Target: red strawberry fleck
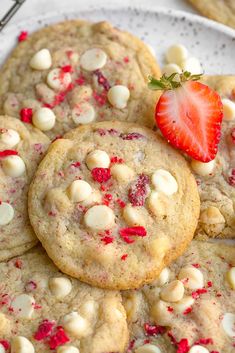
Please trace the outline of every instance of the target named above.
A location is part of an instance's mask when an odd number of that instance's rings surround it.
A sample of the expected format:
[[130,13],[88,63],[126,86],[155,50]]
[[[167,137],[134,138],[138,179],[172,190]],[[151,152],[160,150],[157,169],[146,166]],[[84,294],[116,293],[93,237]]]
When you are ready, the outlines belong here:
[[123,60],[125,63],[129,63],[130,60],[128,56],[127,56],[123,58]]
[[25,290],[28,292],[30,292],[36,289],[37,288],[37,284],[33,281],[29,281],[25,286]]
[[130,237],[136,236],[141,237],[145,237],[147,234],[146,230],[144,227],[140,226],[134,226],[136,227],[131,227],[123,228],[119,230],[119,233],[121,237],[126,243],[130,244],[134,242],[135,240]]
[[128,254],[124,254],[121,256],[121,260],[124,261],[125,261],[128,256]]
[[232,169],[228,178],[228,181],[231,186],[235,186],[235,168],[233,169]]
[[132,342],[131,340],[127,349],[127,352],[131,352],[134,347],[135,343],[135,340],[132,340]]
[[76,80],[75,82],[80,86],[82,86],[85,82],[85,77],[82,75],[80,75]]
[[93,168],[91,172],[93,179],[99,183],[103,183],[108,181],[111,177],[110,169],[108,168]]
[[9,350],[10,346],[10,343],[6,340],[0,340],[0,344],[3,346],[6,351]]
[[98,92],[93,92],[93,97],[99,106],[102,106],[106,104],[107,98],[106,91],[104,91],[100,94],[96,93]]
[[116,200],[116,201],[122,209],[123,208],[127,205],[126,204],[123,200],[119,199]]
[[207,86],[199,82],[194,81],[201,75],[192,75],[185,71],[180,77],[181,81],[174,81],[174,78],[167,78],[165,76],[160,80],[150,79],[149,88],[165,90],[158,101],[156,108],[155,115],[156,122],[163,135],[171,145],[183,151],[193,158],[204,162],[208,162],[214,159],[217,152],[221,134],[221,124],[223,116],[223,107],[221,99],[217,93]]
[[14,266],[19,269],[23,268],[22,267],[22,263],[23,264],[22,260],[18,259],[17,258],[14,262]]
[[32,124],[32,118],[33,112],[32,108],[22,108],[20,112],[21,121],[25,123]]
[[185,315],[187,315],[192,312],[192,307],[189,307],[186,309],[185,310],[183,313]]
[[18,152],[14,150],[2,150],[4,151],[0,151],[0,158],[2,158],[14,155],[18,155]]
[[221,353],[218,351],[214,351],[214,350],[209,353]]
[[101,241],[104,242],[105,245],[107,245],[111,243],[113,243],[114,239],[114,238],[109,236],[105,236],[101,238]]
[[167,308],[168,313],[169,312],[173,312],[174,311],[173,307],[169,306]]
[[81,166],[81,163],[77,161],[78,162],[73,162],[71,165],[71,167],[78,168]]
[[207,282],[207,287],[209,288],[213,286],[213,283],[210,281]]
[[120,164],[124,163],[124,160],[123,159],[116,156],[112,156],[114,157],[111,157],[110,162],[111,160],[111,164]]
[[64,73],[69,73],[73,71],[72,68],[72,66],[70,65],[64,65],[66,66],[62,66],[61,69]]
[[18,42],[21,42],[26,40],[28,36],[28,32],[27,31],[23,31],[19,34],[18,38]]
[[137,132],[132,132],[134,133],[121,133],[120,136],[123,140],[135,140],[144,138],[145,136]]
[[202,344],[205,345],[213,344],[213,339],[211,338],[202,338],[200,339],[193,344],[198,345]]
[[107,79],[102,73],[100,70],[95,70],[94,73],[97,77],[98,83],[103,87],[105,91],[108,91],[110,88],[111,87]]
[[177,344],[177,349],[176,353],[185,353],[189,352],[190,347],[188,343],[188,340],[185,338],[181,339]]
[[207,293],[207,289],[203,288],[201,289],[197,289],[196,291],[192,292],[192,296],[194,299],[198,299],[199,298],[201,294],[203,294]]
[[196,263],[191,265],[194,266],[196,268],[200,268],[201,267],[200,264]]
[[55,350],[58,346],[62,345],[70,341],[69,337],[67,335],[64,330],[61,326],[58,326],[56,329],[56,333],[50,337],[49,342],[49,346],[51,350]]
[[151,325],[147,323],[145,323],[144,326],[144,328],[146,335],[151,336],[160,335],[164,334],[166,330],[165,327],[158,325]]
[[231,131],[231,135],[232,141],[235,145],[235,129],[234,127]]
[[50,321],[46,319],[42,321],[42,322],[39,326],[37,331],[33,336],[35,340],[40,341],[47,337],[51,335],[53,328],[55,324],[55,321]]
[[136,182],[130,187],[128,195],[129,199],[129,200],[133,206],[143,206],[148,193],[148,186],[150,181],[148,176],[143,174],[140,174]]

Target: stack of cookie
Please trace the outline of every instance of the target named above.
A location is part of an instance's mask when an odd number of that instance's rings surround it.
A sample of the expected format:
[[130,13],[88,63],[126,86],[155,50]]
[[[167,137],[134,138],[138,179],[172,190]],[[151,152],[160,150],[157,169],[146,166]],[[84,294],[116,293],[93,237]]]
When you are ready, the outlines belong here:
[[[0,72],[0,176],[0,353],[109,353],[113,352],[160,353],[234,353],[235,299],[235,246],[208,242],[209,237],[231,238],[235,235],[234,198],[235,173],[234,164],[234,134],[232,103],[235,86],[235,78],[204,78],[207,84],[218,90],[228,103],[220,149],[215,161],[206,164],[188,160],[166,142],[154,128],[154,112],[158,95],[147,88],[148,75],[160,77],[160,71],[153,56],[145,44],[130,34],[116,29],[105,22],[93,24],[83,21],[68,21],[44,29],[24,39],[13,52]],[[195,233],[198,240],[192,240]]]

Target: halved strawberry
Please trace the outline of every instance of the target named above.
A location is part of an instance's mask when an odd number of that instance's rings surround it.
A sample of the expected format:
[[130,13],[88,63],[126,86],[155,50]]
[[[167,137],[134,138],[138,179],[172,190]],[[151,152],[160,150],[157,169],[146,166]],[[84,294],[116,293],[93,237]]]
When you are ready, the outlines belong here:
[[[223,116],[223,108],[220,96],[214,91],[207,86],[199,82],[195,82],[201,75],[191,75],[188,71],[180,74],[173,74],[167,78],[164,74],[160,81],[150,77],[149,88],[153,89],[164,90],[156,106],[155,117],[157,125],[168,142],[175,147],[183,151],[194,159],[204,162],[209,162],[215,158],[218,148],[221,132],[221,124]],[[178,80],[174,80],[176,75],[178,76]]]

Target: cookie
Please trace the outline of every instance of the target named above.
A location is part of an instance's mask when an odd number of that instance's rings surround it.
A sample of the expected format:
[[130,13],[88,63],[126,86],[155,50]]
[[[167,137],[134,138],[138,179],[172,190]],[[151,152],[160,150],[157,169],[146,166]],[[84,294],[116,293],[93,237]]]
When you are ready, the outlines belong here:
[[62,274],[53,264],[41,247],[37,247],[25,254],[6,263],[0,263],[0,276],[1,280],[0,289],[1,304],[0,311],[0,351],[6,353],[11,348],[11,352],[25,352],[29,353],[40,352],[48,353],[55,350],[59,353],[85,353],[124,352],[128,339],[128,334],[125,310],[124,310],[120,293],[113,291],[108,291],[92,287]]
[[75,20],[49,26],[31,35],[14,50],[2,69],[0,75],[0,111],[25,120],[32,120],[33,124],[47,134],[50,138],[54,138],[81,124],[85,124],[97,121],[114,120],[137,122],[150,127],[154,126],[154,109],[158,94],[147,88],[148,75],[159,77],[160,71],[155,59],[142,41],[130,34],[117,29],[107,22],[102,22],[95,24],[79,20]]
[[189,0],[189,1],[201,14],[231,27],[235,28],[235,4],[233,0],[209,0],[203,1],[205,0]]
[[191,167],[195,175],[198,185],[201,202],[201,210],[198,227],[196,232],[198,239],[205,239],[209,237],[216,238],[235,238],[235,214],[234,210],[235,198],[235,76],[205,76],[202,81],[220,94],[224,107],[224,116],[222,124],[222,130],[218,153],[214,161],[207,163],[203,163],[196,161],[191,161]]
[[135,288],[153,279],[165,265],[181,254],[191,240],[196,226],[199,212],[199,200],[196,183],[183,157],[152,131],[139,125],[117,122],[104,122],[81,127],[71,131],[62,138],[54,142],[44,160],[40,165],[30,189],[29,198],[29,211],[31,222],[37,235],[51,258],[61,270],[90,284],[105,288],[118,289]]
[[[223,352],[230,353],[234,352],[235,325],[235,246],[218,243],[201,242],[194,240],[183,256],[162,271],[159,277],[151,285],[145,285],[140,291],[124,291],[124,305],[126,309],[131,333],[130,344],[131,348],[128,352],[143,353],[166,353],[185,352],[194,353]],[[154,346],[149,348],[148,345]]]
[[27,196],[28,188],[38,164],[42,158],[49,144],[49,139],[40,131],[30,126],[28,129],[17,119],[6,116],[0,116],[0,211],[0,261],[6,260],[14,256],[21,254],[35,245],[37,240],[29,221],[27,209]]

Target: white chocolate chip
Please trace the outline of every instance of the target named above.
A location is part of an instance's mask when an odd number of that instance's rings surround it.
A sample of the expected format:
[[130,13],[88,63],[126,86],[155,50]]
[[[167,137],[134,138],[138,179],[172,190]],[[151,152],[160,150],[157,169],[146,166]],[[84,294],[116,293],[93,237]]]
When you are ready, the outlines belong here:
[[204,163],[200,161],[194,160],[192,160],[191,163],[191,167],[195,173],[201,176],[206,176],[210,175],[213,171],[215,167],[215,160],[209,161],[211,162]]
[[200,345],[195,345],[191,347],[189,351],[189,353],[209,353],[209,350],[206,348]]
[[35,351],[33,344],[26,338],[22,336],[16,336],[18,337],[14,337],[11,342],[11,353],[34,353]]
[[181,281],[177,280],[175,280],[167,284],[162,287],[160,295],[162,300],[169,302],[176,302],[180,301],[183,297],[184,293],[184,286]]
[[14,314],[21,318],[31,318],[33,314],[35,301],[33,297],[29,295],[25,294],[20,294],[22,295],[17,296],[12,300],[11,304]]
[[182,61],[184,61],[188,56],[188,51],[186,47],[180,44],[175,44],[177,45],[171,45],[173,46],[169,47],[166,53],[166,58],[168,63],[174,63],[180,65]]
[[177,192],[178,188],[178,185],[176,180],[172,175],[172,174],[167,171],[162,169],[159,169],[155,171],[152,176],[152,182],[156,190],[161,192],[168,196],[169,196]]
[[135,174],[134,170],[126,165],[127,164],[114,164],[111,168],[111,173],[114,178],[120,183],[125,183],[129,182],[134,178]]
[[11,177],[18,177],[22,175],[25,171],[26,168],[23,160],[20,156],[14,155],[6,157],[2,160],[2,167],[5,174]]
[[110,104],[116,108],[120,109],[124,109],[127,105],[127,103],[130,97],[130,93],[129,89],[125,86],[121,85],[115,85],[109,89],[108,94],[107,96],[110,103]]
[[95,111],[92,105],[88,103],[85,103],[78,105],[74,108],[73,109],[71,114],[73,120],[76,125],[81,124],[86,124],[90,123],[95,120]]
[[56,353],[78,353],[80,352],[78,348],[74,346],[59,346],[56,351]]
[[191,297],[193,296],[185,296],[178,302],[172,304],[175,313],[183,314],[181,313],[183,313],[194,304],[195,301],[196,300]]
[[167,267],[165,267],[161,272],[159,276],[154,283],[156,283],[156,285],[161,286],[166,285],[164,284],[168,283],[170,276],[170,269]]
[[35,69],[36,70],[46,70],[50,68],[52,64],[52,60],[50,52],[48,49],[41,49],[41,50],[34,54],[35,55],[31,58],[30,63],[31,68]]
[[151,315],[153,318],[156,324],[166,326],[168,326],[172,319],[172,313],[170,313],[168,309],[169,305],[169,303],[167,303],[161,300],[160,300],[153,304],[153,305],[151,309]]
[[181,67],[184,71],[187,71],[191,73],[192,74],[202,74],[203,71],[200,63],[198,59],[194,57],[190,57],[183,61],[182,60]]
[[87,155],[86,159],[86,163],[87,167],[91,170],[94,168],[108,168],[110,164],[110,160],[109,156],[105,151],[99,150],[94,150]]
[[231,267],[229,271],[227,273],[227,279],[232,289],[235,290],[235,267]]
[[95,314],[96,314],[98,307],[98,303],[91,299],[91,300],[86,301],[80,308],[80,311],[81,313],[85,318],[92,319]]
[[68,189],[69,198],[74,202],[80,202],[85,200],[91,195],[92,191],[90,184],[83,180],[74,180],[70,185]]
[[3,345],[0,343],[0,353],[6,353],[6,351]]
[[67,89],[69,85],[72,81],[72,78],[69,72],[64,72],[59,68],[55,68],[48,73],[47,78],[47,84],[53,89],[58,91],[62,91]]
[[106,54],[102,49],[98,48],[91,48],[93,49],[89,49],[82,54],[80,58],[80,64],[82,68],[83,69],[87,71],[94,71],[98,69],[100,69],[105,66],[107,60],[107,56]]
[[216,224],[225,223],[225,219],[218,208],[213,206],[209,206],[208,208],[201,212],[200,218],[200,222],[207,224]]
[[[162,73],[166,75],[167,76],[169,76],[173,74],[174,73],[178,73],[178,74],[182,73],[182,71],[180,67],[176,64],[172,63],[165,65],[162,70]],[[177,79],[177,75],[178,76],[177,74],[174,79]]]
[[101,195],[100,191],[96,190],[93,190],[89,197],[87,198],[83,201],[82,200],[82,205],[86,207],[89,206],[96,204],[97,204],[101,203],[102,199],[102,195]]
[[152,191],[148,199],[147,198],[147,203],[150,210],[155,216],[163,216],[167,214],[167,210],[168,206],[167,202],[168,201],[163,199],[162,194],[156,191]]
[[235,314],[231,313],[225,313],[222,320],[222,326],[226,334],[230,337],[235,337]]
[[204,280],[203,273],[198,269],[192,266],[184,266],[180,271],[178,277],[178,279],[182,281],[185,287],[190,289],[195,290],[203,288],[204,284]]
[[126,222],[129,226],[136,226],[138,225],[145,226],[145,220],[143,216],[142,208],[140,207],[134,207],[130,204],[129,204],[125,206],[123,210],[123,217]]
[[47,131],[51,130],[54,126],[55,125],[56,117],[54,113],[51,109],[46,107],[41,107],[43,108],[40,108],[33,114],[32,121],[35,126],[42,131]]
[[16,146],[20,141],[20,136],[17,131],[16,131],[12,129],[7,129],[7,130],[0,133],[0,141],[4,144],[11,148]]
[[105,205],[96,205],[88,209],[84,216],[84,221],[87,227],[88,227],[94,230],[106,230],[112,228],[115,223],[115,217],[112,209]]
[[143,344],[145,345],[138,347],[139,348],[135,349],[135,353],[161,353],[161,351],[157,346],[150,344]]
[[234,120],[235,118],[235,103],[229,99],[225,98],[223,100],[222,98],[223,108],[224,117],[223,115],[224,120],[229,121]]
[[146,42],[146,46],[147,46],[149,50],[152,55],[152,56],[156,57],[156,53],[154,47],[151,45],[147,43]]
[[71,312],[71,313],[64,316],[62,320],[62,325],[67,332],[73,336],[79,339],[86,336],[89,328],[89,324],[87,320],[81,316],[76,312]]
[[68,278],[62,277],[54,277],[56,278],[51,278],[49,281],[49,287],[51,292],[57,299],[61,299],[68,295],[71,291],[72,290],[72,286],[71,282]]
[[13,207],[9,204],[4,202],[1,202],[0,205],[0,226],[6,225],[9,224],[14,217],[14,211]]

